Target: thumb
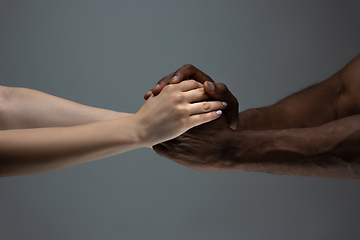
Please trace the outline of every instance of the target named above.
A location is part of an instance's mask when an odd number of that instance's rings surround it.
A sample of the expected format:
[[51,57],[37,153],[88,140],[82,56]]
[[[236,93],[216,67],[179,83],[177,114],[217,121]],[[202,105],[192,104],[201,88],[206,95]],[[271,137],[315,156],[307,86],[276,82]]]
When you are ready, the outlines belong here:
[[207,81],[204,84],[204,89],[207,95],[214,99],[226,102],[227,103],[227,107],[223,110],[225,118],[230,127],[234,130],[236,130],[239,124],[239,116],[238,109],[239,105],[237,100],[235,96],[230,92],[225,84],[221,83],[214,83]]

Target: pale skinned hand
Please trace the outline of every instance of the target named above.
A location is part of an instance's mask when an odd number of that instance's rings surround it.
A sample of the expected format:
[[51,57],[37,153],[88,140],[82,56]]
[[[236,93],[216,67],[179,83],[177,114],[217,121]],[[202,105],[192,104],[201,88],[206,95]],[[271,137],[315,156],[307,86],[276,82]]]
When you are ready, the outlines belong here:
[[156,96],[151,95],[142,107],[133,117],[135,126],[138,126],[141,130],[141,138],[145,145],[149,146],[172,139],[180,135],[189,129],[198,125],[206,123],[216,119],[221,115],[221,111],[217,111],[225,108],[225,104],[220,101],[202,101],[210,98],[204,91],[204,88],[202,84],[194,80],[190,80],[176,84],[172,84],[164,87],[160,94]]
[[169,84],[173,84],[178,83],[184,80],[193,79],[199,82],[204,84],[204,88],[207,95],[214,99],[226,102],[228,105],[224,111],[224,115],[229,126],[233,129],[236,130],[239,124],[238,107],[239,105],[237,99],[233,95],[228,89],[226,85],[222,83],[215,83],[208,75],[204,73],[193,65],[187,64],[182,67],[175,72],[168,75],[161,79],[158,83],[152,90],[145,94],[144,98],[147,99],[152,95],[156,95],[160,93],[164,87]]

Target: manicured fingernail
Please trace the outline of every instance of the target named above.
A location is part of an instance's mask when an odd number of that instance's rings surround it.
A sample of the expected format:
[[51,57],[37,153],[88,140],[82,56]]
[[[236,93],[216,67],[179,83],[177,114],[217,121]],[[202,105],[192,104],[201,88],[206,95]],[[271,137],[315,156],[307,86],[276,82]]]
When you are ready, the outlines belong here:
[[220,116],[222,113],[222,112],[223,111],[219,110],[215,112],[217,113],[216,114]]
[[225,108],[228,104],[227,103],[223,101],[222,103]]
[[171,82],[176,82],[178,80],[178,76],[173,76],[171,80]]
[[208,81],[207,82],[208,87],[211,92],[215,90],[215,88],[214,84]]

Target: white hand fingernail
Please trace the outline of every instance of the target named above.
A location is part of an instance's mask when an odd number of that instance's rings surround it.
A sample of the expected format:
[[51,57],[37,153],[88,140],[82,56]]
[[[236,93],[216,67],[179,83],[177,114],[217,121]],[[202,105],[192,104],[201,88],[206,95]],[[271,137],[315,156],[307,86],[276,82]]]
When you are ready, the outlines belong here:
[[220,116],[221,114],[222,116],[222,112],[223,111],[220,110],[216,111],[216,114]]
[[223,101],[222,103],[225,108],[228,104],[227,103]]

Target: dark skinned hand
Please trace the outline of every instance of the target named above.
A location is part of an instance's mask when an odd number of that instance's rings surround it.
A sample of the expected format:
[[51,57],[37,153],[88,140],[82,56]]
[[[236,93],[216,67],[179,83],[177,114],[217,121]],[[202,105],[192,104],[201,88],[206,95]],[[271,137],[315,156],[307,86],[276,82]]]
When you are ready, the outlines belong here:
[[145,96],[145,100],[152,94],[156,95],[160,93],[161,89],[168,84],[177,83],[183,80],[193,79],[203,83],[205,91],[211,98],[227,102],[228,105],[224,112],[223,116],[216,120],[196,127],[189,130],[185,133],[178,137],[169,141],[153,146],[156,153],[171,160],[188,167],[199,170],[213,171],[214,170],[228,170],[233,169],[235,164],[234,157],[235,151],[238,151],[238,147],[230,147],[234,144],[233,133],[238,126],[239,122],[238,117],[238,104],[237,100],[228,89],[226,85],[221,83],[216,83],[207,75],[192,65],[185,65],[175,72],[164,77],[152,91],[148,92]]
[[159,94],[164,87],[169,84],[175,84],[185,80],[193,79],[199,82],[204,84],[205,91],[210,98],[223,101],[228,104],[227,108],[223,110],[224,115],[228,124],[231,128],[235,130],[239,124],[238,107],[239,105],[237,99],[233,95],[228,89],[226,85],[222,83],[216,83],[206,74],[194,66],[189,64],[187,64],[170,74],[161,79],[158,83],[152,90],[145,94],[144,98],[147,100],[152,94],[156,95]]
[[157,154],[185,166],[193,169],[206,171],[229,170],[236,168],[236,162],[235,157],[238,150],[236,146],[231,146],[235,143],[232,134],[233,131],[228,125],[224,117],[222,117],[216,120],[193,128],[176,138],[166,142],[153,146],[153,148]]

